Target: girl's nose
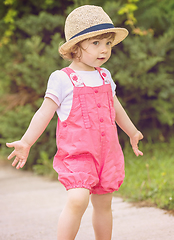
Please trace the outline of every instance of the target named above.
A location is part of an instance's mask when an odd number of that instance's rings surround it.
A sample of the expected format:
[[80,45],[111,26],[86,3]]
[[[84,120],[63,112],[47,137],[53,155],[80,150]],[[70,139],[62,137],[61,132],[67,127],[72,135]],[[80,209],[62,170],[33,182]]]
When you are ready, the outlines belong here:
[[102,46],[101,51],[102,53],[106,53],[108,50],[107,46],[105,44],[103,45]]

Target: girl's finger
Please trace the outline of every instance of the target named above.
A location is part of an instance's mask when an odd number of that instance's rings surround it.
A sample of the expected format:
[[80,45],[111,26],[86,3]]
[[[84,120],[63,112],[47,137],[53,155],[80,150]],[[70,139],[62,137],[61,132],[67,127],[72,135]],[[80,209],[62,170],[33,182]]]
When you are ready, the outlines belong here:
[[133,147],[132,147],[135,154],[137,156],[141,155],[142,157],[143,153],[144,152],[142,152],[138,149],[138,145],[137,145]]
[[143,151],[142,153],[139,149],[138,151],[139,155],[143,156]]
[[15,151],[15,149],[8,157],[7,159],[9,160],[15,156],[16,156]]
[[19,160],[18,165],[17,164],[16,169],[22,168],[25,164],[26,161],[24,160]]
[[136,156],[140,156],[139,155],[143,156],[143,152],[142,152],[137,148],[133,148],[133,150]]
[[138,156],[138,148],[134,147],[133,150],[136,156]]
[[13,167],[16,166],[16,165],[19,161],[20,159],[17,157],[16,157],[13,162],[12,165]]
[[19,169],[20,167],[20,161],[19,161],[16,167],[16,169]]
[[24,160],[21,160],[20,168],[23,168],[26,162],[25,158]]
[[6,143],[6,146],[9,147],[13,147],[13,143]]

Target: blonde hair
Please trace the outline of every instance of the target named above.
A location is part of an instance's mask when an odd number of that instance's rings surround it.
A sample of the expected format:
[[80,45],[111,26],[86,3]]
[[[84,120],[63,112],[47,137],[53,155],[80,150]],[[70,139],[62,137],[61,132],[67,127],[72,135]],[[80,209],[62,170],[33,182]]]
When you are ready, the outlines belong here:
[[[101,40],[105,38],[106,38],[110,39],[114,41],[116,35],[117,34],[113,32],[110,32],[102,34],[89,38],[85,39],[77,43],[68,50],[63,52],[65,53],[61,54],[59,55],[61,55],[63,59],[71,61],[76,58],[80,58],[82,53],[81,49],[82,51],[81,43],[86,40],[95,39],[101,39]],[[79,53],[77,57],[78,49],[80,49],[80,56]],[[61,47],[60,45],[59,49]]]

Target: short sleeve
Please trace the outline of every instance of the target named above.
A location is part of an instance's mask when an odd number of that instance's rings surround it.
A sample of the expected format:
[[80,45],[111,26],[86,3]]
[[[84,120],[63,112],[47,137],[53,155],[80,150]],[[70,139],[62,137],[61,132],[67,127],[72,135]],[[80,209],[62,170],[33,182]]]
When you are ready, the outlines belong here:
[[110,71],[105,68],[102,68],[106,73],[109,78],[111,85],[113,96],[115,95],[116,89],[116,85],[112,78]]
[[54,95],[50,93],[46,92],[45,94],[45,98],[49,98],[53,100],[59,107],[60,105],[60,103],[58,98]]
[[60,70],[59,72],[58,70],[54,72],[50,75],[47,86],[46,94],[51,94],[57,97],[60,103],[61,101],[61,87],[60,74],[61,76]]
[[59,103],[61,104],[63,100],[64,100],[68,93],[67,92],[71,91],[73,88],[71,81],[70,81],[68,76],[65,72],[60,70],[55,70],[50,76],[48,82],[46,91],[46,96],[48,96],[47,94],[51,94],[57,97]]

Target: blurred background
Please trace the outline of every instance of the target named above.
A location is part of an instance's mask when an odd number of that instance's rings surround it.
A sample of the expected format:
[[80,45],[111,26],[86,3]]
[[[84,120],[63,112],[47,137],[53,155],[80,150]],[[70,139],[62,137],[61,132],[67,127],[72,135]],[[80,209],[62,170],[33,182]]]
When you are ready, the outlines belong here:
[[[144,135],[144,139],[139,148],[144,152],[143,163],[132,155],[128,137],[119,129],[120,142],[125,152],[126,168],[131,168],[135,172],[127,171],[130,176],[128,183],[133,174],[135,177],[141,168],[141,173],[139,177],[144,176],[137,187],[140,191],[136,197],[140,199],[156,197],[155,203],[158,203],[159,192],[172,182],[174,157],[173,151],[174,147],[174,61],[174,0],[85,0],[6,0],[0,0],[0,7],[0,158],[4,159],[12,150],[6,148],[5,143],[20,139],[26,130],[33,115],[42,103],[46,88],[48,79],[52,71],[68,66],[69,62],[64,61],[58,54],[58,47],[64,41],[64,23],[67,16],[74,8],[86,4],[101,6],[106,11],[113,21],[116,27],[126,27],[129,31],[129,35],[124,41],[113,48],[112,57],[105,65],[111,72],[117,87],[117,95],[123,106],[134,123]],[[32,148],[25,170],[34,170],[39,173],[43,174],[52,172],[52,160],[56,150],[55,132],[56,128],[57,116],[55,115],[44,133]],[[164,198],[164,205],[174,209],[173,194],[172,188],[169,195],[161,194]],[[160,171],[150,173],[155,169]]]

